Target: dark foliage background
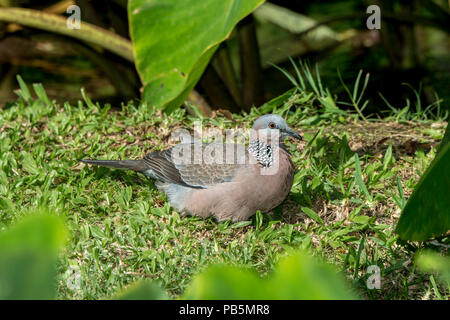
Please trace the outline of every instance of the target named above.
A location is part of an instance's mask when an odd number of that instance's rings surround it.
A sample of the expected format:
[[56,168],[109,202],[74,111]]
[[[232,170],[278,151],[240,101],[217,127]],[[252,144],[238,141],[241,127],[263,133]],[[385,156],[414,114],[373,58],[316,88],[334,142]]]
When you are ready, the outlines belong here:
[[[405,82],[418,91],[423,106],[430,105],[438,99],[436,93],[444,102],[441,106],[448,108],[450,75],[449,50],[450,44],[448,33],[450,29],[449,4],[446,0],[382,1],[345,0],[341,1],[320,0],[310,1],[290,1],[274,0],[269,3],[288,9],[292,15],[301,14],[330,29],[336,41],[311,37],[304,33],[297,33],[276,24],[276,16],[262,18],[258,11],[240,22],[228,41],[220,47],[196,88],[213,109],[246,110],[252,105],[260,105],[293,87],[286,77],[273,67],[272,63],[294,72],[288,57],[305,59],[312,64],[318,63],[323,80],[334,94],[345,96],[344,88],[338,77],[338,67],[346,84],[352,83],[361,68],[372,75],[365,96],[371,100],[364,113],[380,113],[388,108],[380,93],[396,108],[405,107],[405,99],[416,100],[415,92]],[[79,87],[84,87],[92,99],[118,106],[122,101],[139,97],[140,83],[138,75],[131,63],[98,48],[58,35],[12,24],[0,23],[0,105],[15,99],[13,91],[17,86],[15,75],[20,73],[27,83],[42,82],[50,97],[60,102],[77,100],[81,98]],[[18,6],[36,9],[63,15],[68,5],[75,4],[81,7],[82,20],[113,31],[124,37],[129,37],[127,13],[127,0],[28,1],[24,0],[0,0],[0,6]],[[372,3],[381,7],[382,30],[368,30],[366,26],[366,9]],[[226,77],[227,61],[232,63],[233,80]]]

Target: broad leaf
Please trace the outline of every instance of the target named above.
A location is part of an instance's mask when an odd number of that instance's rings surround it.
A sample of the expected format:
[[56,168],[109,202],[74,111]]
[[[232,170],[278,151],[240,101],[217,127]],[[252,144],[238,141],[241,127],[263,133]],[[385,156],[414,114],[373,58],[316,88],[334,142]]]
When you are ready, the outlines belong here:
[[169,112],[180,106],[199,79],[219,44],[227,38],[236,24],[265,0],[200,0],[130,0],[128,8],[131,35],[134,45],[136,66],[144,86],[143,99],[152,105],[162,108]]
[[67,235],[65,227],[57,217],[49,215],[42,215],[38,214],[27,218],[9,230],[0,233],[0,300],[7,299],[53,299],[56,297],[55,282],[55,274],[56,258],[59,250],[64,245]]
[[397,225],[396,230],[401,239],[408,240],[422,241],[437,236],[444,234],[450,230],[450,144],[446,144],[441,150],[421,178],[409,200],[408,200]]

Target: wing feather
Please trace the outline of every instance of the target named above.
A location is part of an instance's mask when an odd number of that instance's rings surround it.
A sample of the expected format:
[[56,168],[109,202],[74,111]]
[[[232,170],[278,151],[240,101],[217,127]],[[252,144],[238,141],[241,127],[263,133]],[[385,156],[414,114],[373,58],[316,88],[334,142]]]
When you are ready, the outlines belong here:
[[[212,185],[232,181],[237,171],[248,163],[248,153],[245,146],[239,144],[242,150],[239,156],[237,151],[233,156],[231,163],[226,163],[227,155],[223,152],[214,153],[213,148],[217,147],[220,152],[220,147],[212,144],[200,144],[190,143],[188,144],[180,144],[164,151],[154,152],[146,155],[143,159],[159,180],[169,183],[173,183],[194,188],[206,188]],[[207,161],[204,154],[212,154],[212,160]],[[227,145],[235,150],[238,149],[233,145]],[[240,161],[236,161],[240,157],[245,157]],[[228,161],[230,159],[228,154]]]

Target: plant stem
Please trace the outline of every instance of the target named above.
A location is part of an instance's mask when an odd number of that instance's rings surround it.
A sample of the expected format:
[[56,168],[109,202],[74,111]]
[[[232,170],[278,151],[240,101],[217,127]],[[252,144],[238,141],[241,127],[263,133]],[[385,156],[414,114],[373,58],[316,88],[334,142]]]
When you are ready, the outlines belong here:
[[124,58],[129,61],[134,62],[134,58],[132,42],[114,33],[109,31],[85,22],[81,22],[81,29],[71,29],[67,28],[66,19],[65,17],[55,15],[36,10],[19,8],[0,8],[0,21],[4,21],[16,23],[26,26],[40,29],[65,35],[95,44],[100,46]]
[[199,83],[204,89],[208,98],[211,101],[213,109],[226,109],[232,112],[238,112],[240,111],[239,107],[234,100],[225,86],[223,82],[213,67],[210,64],[206,69],[204,73],[199,82]]
[[238,33],[241,63],[241,75],[243,86],[243,106],[246,111],[249,112],[252,105],[261,106],[264,102],[264,95],[262,71],[260,60],[260,54],[257,41],[255,23],[252,15],[249,15],[240,22],[238,26]]
[[221,45],[215,56],[219,71],[219,74],[224,82],[225,85],[228,89],[236,102],[240,106],[242,106],[242,96],[237,80],[235,72],[232,65],[228,49],[225,41]]

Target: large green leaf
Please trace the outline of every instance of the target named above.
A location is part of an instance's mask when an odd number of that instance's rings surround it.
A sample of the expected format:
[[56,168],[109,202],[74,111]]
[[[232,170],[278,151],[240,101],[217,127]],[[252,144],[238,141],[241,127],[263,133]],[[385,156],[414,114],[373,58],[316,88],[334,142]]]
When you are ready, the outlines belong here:
[[67,237],[67,232],[62,222],[57,217],[46,214],[44,215],[35,213],[9,230],[0,233],[0,300],[7,299],[54,299],[56,291],[55,288],[55,270],[57,254],[64,244]]
[[352,293],[342,277],[330,266],[318,262],[306,253],[300,252],[281,260],[273,275],[266,279],[262,279],[255,273],[235,267],[225,266],[214,266],[196,277],[186,291],[183,298],[187,299],[274,299],[353,299],[357,298]]
[[450,230],[450,144],[445,144],[421,178],[413,193],[409,199],[402,213],[396,228],[396,232],[398,233],[401,239],[421,241],[426,240],[432,237],[442,235]]
[[227,38],[237,23],[261,4],[265,0],[202,0],[130,0],[128,8],[131,35],[134,45],[136,66],[144,85],[143,97],[146,102],[170,112],[181,105],[200,77],[219,44]]

